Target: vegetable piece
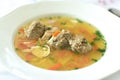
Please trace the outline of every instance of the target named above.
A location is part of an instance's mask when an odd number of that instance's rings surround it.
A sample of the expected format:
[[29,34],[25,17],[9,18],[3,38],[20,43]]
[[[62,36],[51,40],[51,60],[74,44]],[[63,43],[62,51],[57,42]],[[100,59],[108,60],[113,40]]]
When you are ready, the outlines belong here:
[[75,69],[74,67],[75,70],[80,69],[76,67]]
[[27,49],[28,47],[24,44],[23,43],[19,43],[17,47],[19,49],[24,50],[22,49]]
[[47,27],[47,30],[51,30],[51,27]]
[[57,70],[61,68],[63,66],[61,65],[63,64],[59,63],[57,64],[56,64],[52,66],[49,68],[47,69],[52,70]]
[[92,58],[91,60],[95,62],[97,62],[99,60]]
[[80,23],[84,22],[79,19],[75,19]]
[[36,56],[37,57],[42,58],[48,56],[50,53],[50,47],[46,45],[44,46],[35,46],[31,48],[31,50],[32,54]]
[[31,49],[23,49],[22,52],[27,52],[25,53],[31,52]]
[[56,31],[51,35],[55,37],[61,32],[59,30],[57,31]]
[[105,49],[100,49],[99,47],[98,51],[101,52],[105,52],[107,50]]
[[58,58],[63,58],[65,54],[64,52],[59,52],[57,55]]
[[20,28],[19,31],[19,33],[24,33],[24,29],[22,28]]
[[14,49],[17,51],[20,49],[16,48]]
[[27,41],[22,43],[28,47],[31,47],[37,45],[37,41]]
[[38,43],[35,41],[20,41],[18,45],[17,44],[17,48],[22,50],[31,48],[31,47],[36,45]]
[[49,56],[49,59],[54,63],[58,62],[57,61],[54,57]]
[[97,36],[95,35],[97,34],[93,34],[89,32],[90,31],[83,29],[85,28],[81,28],[79,31],[85,34],[90,36],[93,41]]
[[61,22],[61,25],[66,25],[66,22]]
[[95,34],[99,37],[103,37],[103,36],[100,31],[96,31]]
[[28,61],[30,61],[33,57],[34,56],[30,53],[29,53],[25,55],[25,59]]

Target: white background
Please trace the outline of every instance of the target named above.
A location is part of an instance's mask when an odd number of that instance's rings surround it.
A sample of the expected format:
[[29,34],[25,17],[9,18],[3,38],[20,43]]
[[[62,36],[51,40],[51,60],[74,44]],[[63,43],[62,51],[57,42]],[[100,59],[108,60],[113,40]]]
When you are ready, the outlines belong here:
[[[0,0],[0,18],[6,15],[10,12],[17,8],[18,7],[22,6],[23,5],[37,2],[42,1],[52,1],[50,0]],[[106,9],[112,8],[116,8],[120,10],[120,0],[81,0],[81,2],[91,3],[102,7]],[[4,66],[3,68],[0,64],[0,80],[23,80],[25,79],[20,79],[22,78],[16,76],[12,74],[7,72],[7,71],[4,70]],[[117,72],[101,80],[120,80],[120,71]],[[61,1],[59,0],[53,0],[56,1]],[[71,1],[75,1],[77,0],[73,0]]]

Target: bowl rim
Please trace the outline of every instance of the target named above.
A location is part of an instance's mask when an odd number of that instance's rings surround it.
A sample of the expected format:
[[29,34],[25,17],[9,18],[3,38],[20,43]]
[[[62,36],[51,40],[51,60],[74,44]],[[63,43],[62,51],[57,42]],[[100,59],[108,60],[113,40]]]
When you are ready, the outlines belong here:
[[[115,69],[112,69],[113,67],[107,68],[108,66],[104,64],[104,66],[102,66],[98,65],[101,64],[106,60],[104,56],[103,56],[101,60],[98,62],[88,67],[83,68],[83,69],[68,71],[54,71],[44,70],[39,68],[39,69],[33,66],[30,66],[27,62],[27,64],[23,62],[20,58],[18,62],[15,63],[20,63],[27,66],[28,67],[29,65],[29,68],[27,70],[33,69],[35,69],[27,72],[31,72],[31,71],[37,75],[34,77],[38,76],[36,77],[40,76],[34,72],[36,71],[40,71],[41,73],[41,70],[43,74],[41,74],[43,79],[46,80],[46,78],[44,78],[45,75],[50,76],[54,76],[54,74],[57,78],[56,79],[65,78],[68,80],[77,79],[75,80],[83,79],[87,79],[91,80],[100,79],[113,73],[114,72],[115,72],[120,69],[120,67],[119,69],[120,64],[116,65],[114,68]],[[45,6],[49,5],[53,5],[55,6],[56,4],[59,5],[63,4],[65,8],[65,3],[67,3],[68,7],[70,3],[71,4],[75,6],[75,4],[78,4],[88,10],[87,8],[89,7],[93,9],[90,10],[95,11],[93,10],[99,11],[97,10],[103,11],[103,12],[107,17],[104,18],[108,18],[111,20],[107,22],[113,22],[112,27],[115,23],[117,27],[119,24],[120,19],[110,13],[106,10],[104,10],[104,9],[94,5],[86,3],[71,2],[65,1],[45,1],[43,2],[42,2],[26,5],[19,8],[18,8],[9,14],[5,16],[2,18],[0,18],[0,22],[3,22],[1,23],[0,24],[2,26],[8,26],[7,24],[3,24],[5,20],[9,25],[10,23],[10,21],[14,15],[16,16],[21,13],[18,12],[22,12],[26,10],[30,11],[31,8],[40,6],[40,5]],[[26,75],[26,70],[22,68],[13,64],[11,64],[11,65],[7,67],[7,70],[12,73],[16,74],[18,77],[20,73],[21,74],[23,78],[27,79],[32,80],[29,73],[27,74]],[[3,52],[15,53],[12,46],[5,47],[7,46],[4,45],[8,44],[11,45],[11,43],[7,43],[5,44],[1,44],[3,45],[5,49],[4,49],[5,51]],[[24,21],[29,20],[33,18],[34,17],[26,18],[25,19],[25,20],[19,24],[17,25],[16,26],[22,25],[20,24],[24,22],[26,22]],[[12,59],[13,57],[16,58],[12,60],[18,59],[16,55],[16,57],[10,55]],[[4,29],[3,27],[0,31],[2,31],[0,35],[5,32],[1,30],[5,30]],[[71,78],[66,78],[66,76],[69,75],[70,75]],[[10,42],[13,42],[12,38],[8,37],[10,38]],[[97,70],[101,67],[101,69],[103,69],[103,71],[101,70]],[[109,56],[108,52],[105,56]],[[93,24],[98,25],[99,23],[96,24],[91,22]],[[89,16],[87,16],[91,19],[88,21],[92,20]],[[105,26],[109,26],[107,23]],[[105,71],[104,69],[109,69]],[[57,7],[60,8],[58,7],[62,8],[60,6]],[[101,15],[102,17],[105,15]],[[108,46],[108,50],[109,52],[109,48]],[[55,78],[56,77],[53,77],[54,80]],[[52,80],[52,79],[51,77],[50,80]],[[40,7],[38,8],[42,9]],[[100,17],[96,18],[99,19],[99,18]],[[3,53],[2,50],[1,53]],[[8,55],[7,58],[9,58]],[[48,3],[47,5],[45,4]],[[5,65],[4,63],[3,66]],[[96,72],[91,72],[94,71]],[[96,74],[99,73],[101,74]],[[49,12],[48,14],[50,14]],[[98,15],[97,13],[96,15]],[[77,17],[76,15],[75,17]],[[13,34],[12,32],[11,34]],[[6,56],[5,54],[4,56]],[[118,60],[120,60],[119,58]],[[110,65],[109,63],[108,65]],[[110,70],[111,68],[112,70]],[[17,75],[16,73],[17,71]],[[76,74],[77,73],[79,74]],[[80,75],[82,76],[79,76]],[[86,77],[87,76],[89,77]],[[75,78],[76,77],[78,78]]]

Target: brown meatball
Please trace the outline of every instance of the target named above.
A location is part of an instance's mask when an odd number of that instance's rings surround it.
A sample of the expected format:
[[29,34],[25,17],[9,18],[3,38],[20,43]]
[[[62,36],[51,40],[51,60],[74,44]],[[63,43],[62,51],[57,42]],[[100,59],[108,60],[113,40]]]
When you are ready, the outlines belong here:
[[52,37],[48,42],[48,44],[56,48],[65,48],[69,46],[69,41],[68,41],[72,36],[72,35],[69,31],[65,30],[62,30],[56,37]]
[[73,39],[69,40],[69,44],[71,45],[71,49],[75,52],[80,53],[85,53],[89,52],[92,48],[92,47],[87,41],[84,36],[79,35],[75,35],[77,36],[73,37]]
[[26,36],[30,39],[37,39],[42,37],[45,31],[45,25],[42,24],[38,21],[34,21],[29,27],[29,28],[26,32]]

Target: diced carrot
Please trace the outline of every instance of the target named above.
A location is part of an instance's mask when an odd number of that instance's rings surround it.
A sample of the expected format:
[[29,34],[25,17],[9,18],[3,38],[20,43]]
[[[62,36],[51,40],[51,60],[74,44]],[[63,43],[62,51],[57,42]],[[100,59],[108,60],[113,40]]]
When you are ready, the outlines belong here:
[[85,56],[84,58],[84,62],[87,63],[89,63],[90,59],[90,57],[89,56]]
[[51,35],[55,37],[61,32],[59,30],[57,31],[56,31]]
[[79,59],[79,57],[74,57],[74,61],[78,63],[80,62]]
[[73,69],[77,68],[81,68],[82,67],[81,64],[77,63],[79,64],[68,64],[68,68],[69,67]]
[[86,35],[90,37],[90,41],[93,41],[96,37],[97,36],[93,33],[90,33],[90,32],[84,29],[80,29],[79,31]]
[[27,49],[31,47],[36,45],[38,43],[35,41],[23,41],[25,40],[21,41],[23,40],[19,41],[18,46],[17,44],[17,48],[23,50],[23,49]]
[[24,33],[24,29],[22,28],[20,28],[19,31],[20,33]]
[[37,41],[26,41],[22,43],[28,47],[31,47],[36,45],[37,43]]
[[88,64],[90,60],[90,57],[88,56],[84,56],[82,60],[81,62],[80,60],[80,64],[83,65]]
[[29,53],[25,55],[25,59],[29,61],[30,60],[34,57],[33,56],[31,53]]
[[71,55],[73,53],[71,51],[67,50],[61,50],[61,52],[60,50],[58,54],[57,52],[57,56],[58,58],[62,58],[67,54]]
[[24,50],[22,49],[27,49],[28,47],[24,44],[23,43],[19,43],[17,47],[19,49]]
[[60,58],[64,57],[65,53],[61,52],[57,54],[57,57]]
[[93,48],[93,50],[98,50],[98,46],[95,45]]
[[61,65],[63,64],[59,63],[57,64],[56,64],[52,66],[49,68],[47,69],[52,70],[57,70],[61,68],[63,66]]
[[91,38],[94,40],[96,37],[96,35],[94,34],[90,36],[92,37]]

